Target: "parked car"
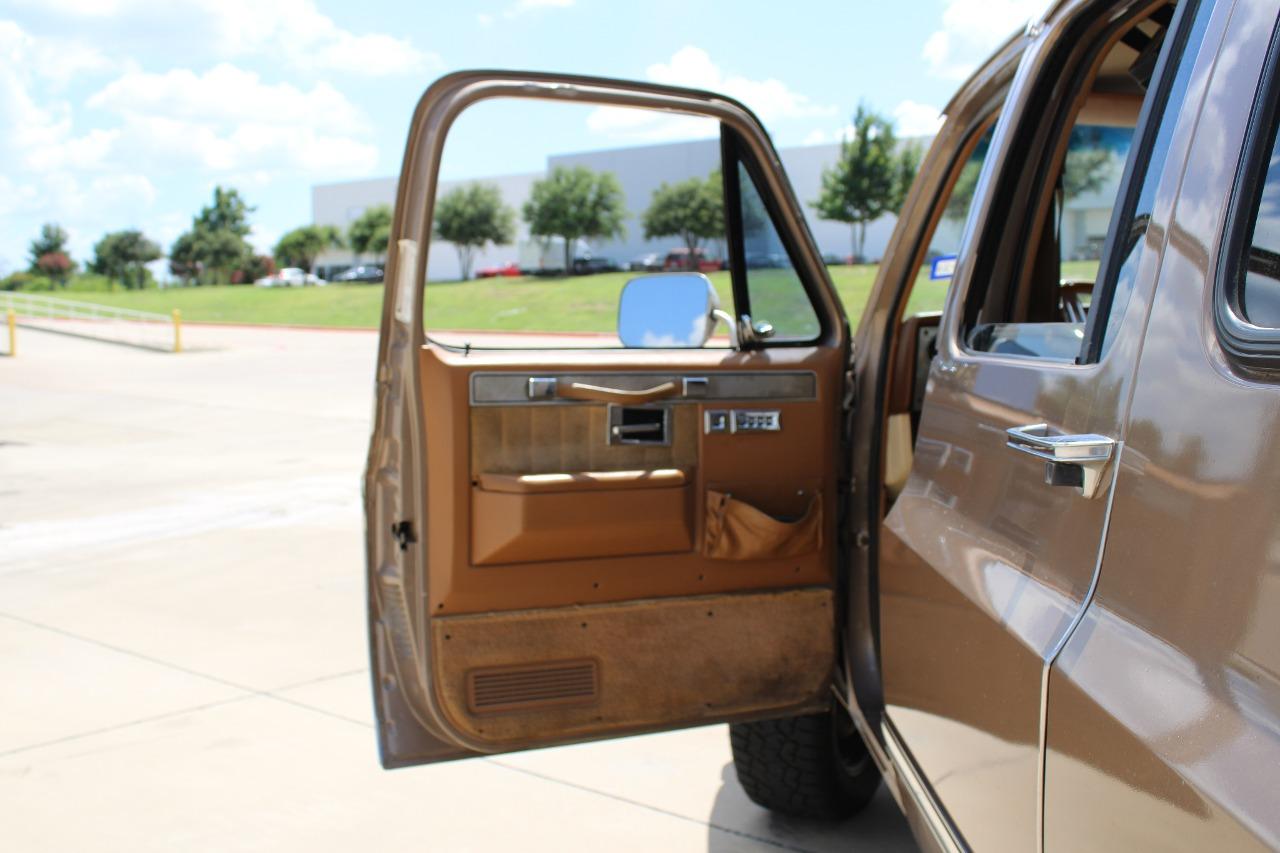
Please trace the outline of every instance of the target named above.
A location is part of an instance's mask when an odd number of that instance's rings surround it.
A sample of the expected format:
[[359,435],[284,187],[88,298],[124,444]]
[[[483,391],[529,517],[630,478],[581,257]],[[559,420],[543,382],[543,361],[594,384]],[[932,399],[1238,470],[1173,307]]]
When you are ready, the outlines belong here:
[[313,285],[320,286],[327,284],[325,280],[299,268],[284,268],[271,275],[254,281],[255,286],[266,287],[296,287]]
[[[734,284],[755,313],[728,317],[700,274],[639,277],[620,297],[618,349],[579,350],[566,360],[532,350],[455,350],[424,340],[418,317],[384,301],[375,423],[365,480],[369,630],[378,745],[384,766],[396,767],[727,721],[737,777],[752,800],[778,812],[841,818],[862,808],[886,785],[924,850],[1028,851],[1229,850],[1280,848],[1280,546],[1280,106],[1277,0],[1061,0],[1009,39],[955,94],[903,205],[867,305],[843,307],[764,127],[733,99],[702,92],[565,75],[461,71],[435,82],[417,107],[401,191],[404,211],[429,209],[437,185],[416,152],[439,150],[457,108],[519,89],[521,97],[682,110],[722,121],[721,174],[753,181],[796,277],[743,273]],[[1128,144],[1095,280],[1062,285],[1062,189],[1078,126],[1127,130]],[[942,314],[908,310],[929,248],[956,259]],[[429,239],[429,221],[395,221],[391,242]],[[725,214],[730,257],[744,245],[741,208]],[[973,166],[972,196],[947,212],[962,172]],[[935,243],[943,217],[965,220],[951,247]],[[730,348],[700,347],[718,321],[730,332]]]
[[745,255],[745,266],[749,269],[774,268],[784,268],[790,266],[790,259],[784,253],[757,253]]
[[502,266],[492,266],[479,269],[476,273],[476,278],[511,277],[519,277],[524,274],[515,262],[512,262]]
[[381,266],[361,266],[353,267],[332,277],[334,282],[347,283],[379,283],[384,281],[384,272]]
[[574,275],[585,275],[616,271],[620,269],[617,263],[610,258],[587,256],[577,256],[573,261],[572,271]]
[[630,271],[653,272],[658,272],[663,270],[664,260],[664,256],[654,252],[650,252],[636,257],[630,262],[628,267]]
[[703,249],[698,249],[692,259],[687,246],[670,249],[663,260],[663,271],[689,271],[710,272],[724,269],[724,263],[720,259],[707,256]]

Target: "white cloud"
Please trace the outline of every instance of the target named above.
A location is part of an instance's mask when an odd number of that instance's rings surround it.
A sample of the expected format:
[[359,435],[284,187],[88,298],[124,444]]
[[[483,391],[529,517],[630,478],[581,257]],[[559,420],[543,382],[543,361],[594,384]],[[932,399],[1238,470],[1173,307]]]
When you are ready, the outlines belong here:
[[544,9],[551,9],[556,8],[560,9],[573,7],[575,0],[518,0],[503,12],[503,18],[511,19],[527,13]]
[[[63,73],[47,63],[61,41],[34,36],[11,22],[0,21],[0,172],[0,265],[18,266],[30,234],[39,222],[59,221],[71,232],[73,255],[84,258],[101,232],[151,224],[158,197],[157,183],[167,182],[169,175],[262,186],[282,176],[330,178],[368,174],[376,168],[377,156],[363,112],[326,82],[307,86],[264,82],[258,74],[224,63],[200,74],[184,68],[150,74],[128,65],[80,106],[57,96]],[[78,68],[98,70],[108,67],[89,54],[87,61],[75,60]],[[172,233],[158,235],[168,243]]]
[[685,115],[675,115],[624,107],[603,106],[592,110],[587,117],[587,127],[592,133],[618,139],[655,142],[715,137],[719,132],[719,124],[714,119]]
[[265,56],[278,59],[299,69],[373,76],[419,72],[441,67],[439,56],[416,48],[408,39],[382,33],[356,33],[343,28],[318,9],[314,0],[191,0],[179,5],[167,0],[40,0],[40,4],[27,0],[29,5],[36,5],[91,28],[111,25],[118,30],[134,22],[145,31],[164,31],[172,24],[177,34],[200,33],[200,44],[209,48],[215,57],[229,59],[247,56]]
[[783,119],[833,115],[837,112],[834,106],[815,104],[805,95],[792,91],[784,83],[772,78],[756,81],[742,76],[725,74],[704,49],[692,46],[685,46],[676,52],[669,62],[652,64],[645,72],[648,79],[657,83],[703,89],[725,94],[744,103],[766,122]]
[[117,148],[134,152],[145,152],[159,164],[191,165],[213,173],[252,175],[259,184],[282,172],[328,176],[366,174],[376,166],[377,148],[347,132],[330,132],[320,128],[361,128],[367,124],[359,108],[325,82],[304,90],[287,83],[271,84],[263,82],[258,74],[223,63],[200,75],[188,69],[176,69],[160,74],[132,70],[87,99],[90,107],[114,113],[124,121]]
[[320,12],[312,0],[197,0],[196,5],[212,23],[212,35],[229,55],[269,54],[282,55],[294,66],[308,70],[331,71],[372,76],[417,72],[441,67],[439,56],[416,49],[407,39],[385,34],[356,34],[339,27],[332,19]]
[[963,80],[997,47],[1029,21],[1047,8],[1046,0],[947,0],[941,18],[941,28],[930,35],[923,46],[922,55],[933,75],[950,80]]
[[49,82],[59,89],[73,78],[83,74],[108,71],[116,67],[116,63],[112,62],[97,48],[75,39],[39,39],[29,34],[11,20],[0,20],[0,60],[15,68],[20,61],[25,67],[26,72]]
[[[905,99],[891,112],[896,134],[900,139],[906,137],[934,136],[941,127],[944,119],[936,107]],[[854,128],[852,122],[847,122],[841,127],[830,130],[819,128],[812,129],[802,140],[802,145],[817,145],[841,142],[853,138]]]
[[[738,75],[726,74],[701,47],[685,46],[676,52],[668,62],[655,63],[646,69],[646,78],[655,83],[707,90],[727,95],[744,103],[764,122],[835,115],[836,107],[814,103],[805,95],[795,92],[776,79],[754,80]],[[715,136],[718,132],[718,124],[709,119],[618,107],[598,107],[587,117],[588,128],[593,132],[621,140],[657,141]]]
[[363,121],[360,112],[348,99],[327,83],[322,82],[305,91],[289,83],[269,84],[263,82],[257,73],[223,63],[201,74],[185,69],[174,69],[164,73],[133,71],[124,74],[88,99],[88,106],[127,115],[150,115],[207,121],[258,122],[276,124],[311,123],[333,125],[354,125]]
[[943,117],[936,107],[905,99],[893,111],[897,133],[900,137],[931,136],[939,131],[943,123]]
[[550,9],[561,9],[570,8],[575,4],[575,0],[517,0],[497,14],[489,13],[477,13],[477,21],[483,27],[488,27],[494,24],[499,16],[506,20],[511,20],[532,12]]

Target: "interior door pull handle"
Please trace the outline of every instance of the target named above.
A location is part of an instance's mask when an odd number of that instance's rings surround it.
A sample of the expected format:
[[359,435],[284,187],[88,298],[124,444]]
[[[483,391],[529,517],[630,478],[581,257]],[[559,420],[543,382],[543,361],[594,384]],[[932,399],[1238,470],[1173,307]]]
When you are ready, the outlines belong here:
[[1077,487],[1084,498],[1094,498],[1100,490],[1102,474],[1114,453],[1116,442],[1108,437],[1095,434],[1050,435],[1048,425],[1042,423],[1006,429],[1006,447],[1045,461],[1045,484]]
[[646,389],[634,390],[621,389],[576,382],[556,382],[556,397],[567,399],[625,404],[640,404],[677,396],[681,391],[681,385],[673,380]]
[[614,425],[611,432],[616,436],[622,437],[629,436],[642,436],[656,433],[661,434],[664,428],[663,424],[659,422],[640,424],[628,425]]

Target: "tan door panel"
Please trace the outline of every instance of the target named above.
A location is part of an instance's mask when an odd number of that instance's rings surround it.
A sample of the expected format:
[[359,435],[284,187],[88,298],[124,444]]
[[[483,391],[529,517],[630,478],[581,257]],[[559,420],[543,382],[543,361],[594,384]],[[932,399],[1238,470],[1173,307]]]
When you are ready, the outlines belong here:
[[[510,352],[473,350],[465,354],[428,344],[421,355],[427,422],[430,514],[428,528],[430,611],[437,616],[829,584],[833,559],[836,423],[830,401],[838,396],[839,360],[823,347],[752,353],[690,351],[679,365],[666,353],[663,373],[654,373],[651,352],[540,353],[541,364],[525,353],[526,371],[506,374]],[[751,393],[754,388],[796,396],[779,400],[706,398],[669,402],[671,436],[669,446],[609,445],[606,404],[573,401],[508,403],[524,394],[530,377],[574,376],[613,387],[651,387],[654,375],[708,377],[708,393]],[[705,506],[709,490],[724,492],[764,513],[788,520],[801,517],[817,494],[815,547],[774,552],[757,558],[717,559],[704,552]],[[585,481],[615,472],[653,472],[679,470],[687,484],[673,489],[611,491],[523,496],[507,493],[518,483],[532,489],[542,474]],[[781,427],[777,432],[709,434],[703,429],[707,411],[777,411]],[[475,404],[479,397],[508,404]]]

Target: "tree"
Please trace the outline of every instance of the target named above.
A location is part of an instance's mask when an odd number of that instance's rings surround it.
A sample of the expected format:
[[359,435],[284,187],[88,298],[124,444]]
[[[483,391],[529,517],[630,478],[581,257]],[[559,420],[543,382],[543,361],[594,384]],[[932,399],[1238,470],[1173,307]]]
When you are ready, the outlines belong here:
[[197,281],[202,271],[202,265],[197,253],[196,244],[196,236],[192,230],[181,234],[172,245],[169,252],[169,265],[171,273],[189,285]]
[[1063,171],[1063,195],[1066,200],[1100,190],[1105,185],[1113,167],[1113,154],[1105,148],[1069,148],[1065,160]]
[[503,203],[499,187],[492,185],[473,183],[453,190],[437,200],[435,212],[435,233],[438,238],[454,244],[458,255],[463,280],[470,278],[474,255],[488,244],[507,245],[515,240],[515,214],[513,209]]
[[244,238],[233,231],[224,229],[211,231],[196,228],[194,232],[196,254],[200,261],[202,270],[211,273],[215,282],[230,283],[232,272],[252,256],[252,249]]
[[293,229],[282,236],[275,247],[273,253],[275,261],[282,267],[295,266],[311,273],[316,257],[329,247],[339,248],[344,244],[342,235],[338,229],[329,225],[310,225]]
[[73,266],[72,262],[66,253],[59,251],[52,251],[41,255],[37,260],[35,266],[39,272],[57,283],[61,287],[65,287],[68,276]]
[[853,248],[856,258],[862,258],[865,244],[866,226],[883,215],[896,210],[901,204],[918,168],[919,152],[915,145],[900,149],[891,122],[886,118],[863,106],[859,106],[853,118],[853,134],[842,142],[840,157],[833,166],[823,171],[820,197],[812,203],[821,218],[849,223],[853,226]]
[[226,189],[219,185],[214,188],[213,201],[211,205],[204,207],[195,219],[193,226],[195,230],[211,232],[227,231],[241,238],[247,237],[251,230],[248,220],[248,215],[257,209],[248,205],[234,188]]
[[146,281],[145,264],[160,258],[162,254],[160,247],[137,230],[124,230],[106,234],[94,245],[94,259],[91,265],[93,271],[106,276],[112,282],[119,280],[128,289],[137,289],[143,287]]
[[263,255],[251,255],[241,260],[240,265],[231,273],[230,284],[251,284],[259,279],[267,277],[275,273],[276,269],[275,261],[271,256]]
[[944,210],[944,217],[956,221],[963,221],[967,216],[976,189],[977,181],[981,171],[982,162],[971,158],[962,168]]
[[615,175],[610,172],[597,173],[584,166],[571,167],[555,167],[547,178],[533,183],[530,195],[523,208],[523,216],[534,236],[551,238],[557,236],[564,240],[564,270],[567,275],[572,269],[574,243],[579,239],[620,237],[624,232],[623,222],[626,215],[623,192]]
[[383,257],[388,249],[392,212],[389,205],[376,205],[368,208],[349,226],[347,237],[348,244],[358,260],[361,255],[368,253]]
[[40,267],[40,260],[47,255],[61,254],[70,261],[67,245],[69,241],[68,233],[62,227],[55,223],[46,223],[41,228],[39,236],[31,241],[29,248],[29,268],[31,272],[39,272],[44,274]]
[[913,142],[909,142],[902,145],[898,151],[895,160],[897,172],[893,195],[890,201],[890,210],[896,213],[903,205],[918,172],[923,153],[919,145]]
[[[1064,199],[1069,199],[1103,188],[1116,166],[1116,155],[1099,141],[1090,139],[1090,135],[1078,127],[1072,133],[1064,163],[1062,177]],[[962,169],[945,208],[944,216],[959,222],[967,218],[990,139],[987,135]]]
[[690,262],[696,264],[697,250],[704,239],[711,240],[723,237],[725,232],[723,192],[719,170],[704,178],[693,177],[674,184],[663,183],[653,193],[650,205],[643,215],[642,222],[645,239],[675,235],[683,241],[689,252]]
[[251,231],[247,216],[256,209],[243,200],[237,190],[215,186],[211,204],[204,207],[193,219],[191,229],[178,237],[170,251],[170,267],[174,274],[189,282],[213,281],[230,282],[231,274],[253,255],[252,248],[245,238]]

